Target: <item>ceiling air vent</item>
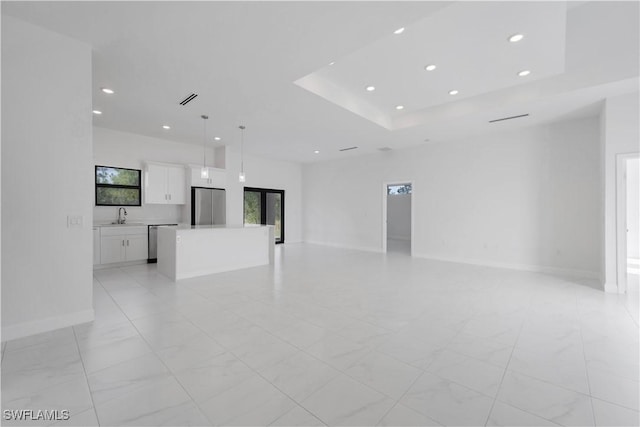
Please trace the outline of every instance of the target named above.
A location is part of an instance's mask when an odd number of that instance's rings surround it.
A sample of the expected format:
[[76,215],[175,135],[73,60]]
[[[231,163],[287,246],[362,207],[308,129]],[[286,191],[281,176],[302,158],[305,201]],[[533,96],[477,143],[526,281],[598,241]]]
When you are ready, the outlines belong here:
[[353,150],[359,148],[356,146],[352,146],[354,147],[350,147],[341,149],[338,150],[342,152],[345,151]]
[[529,116],[529,114],[523,114],[521,115],[520,115],[508,117],[496,119],[489,121],[489,123],[491,123],[508,120],[525,117]]
[[184,106],[190,102],[198,96],[196,93],[192,93],[187,96],[181,101],[178,103],[183,106]]

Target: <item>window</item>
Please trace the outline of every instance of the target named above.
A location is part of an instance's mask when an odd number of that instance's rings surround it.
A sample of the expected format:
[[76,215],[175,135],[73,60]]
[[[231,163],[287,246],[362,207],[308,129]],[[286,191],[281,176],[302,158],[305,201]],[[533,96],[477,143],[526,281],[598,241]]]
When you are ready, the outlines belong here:
[[273,225],[275,238],[276,243],[284,243],[284,190],[277,190],[245,187],[244,192],[244,224]]
[[407,194],[411,194],[412,192],[412,185],[410,184],[402,184],[400,185],[388,185],[387,189],[389,195]]
[[96,206],[141,206],[141,170],[104,166],[95,166],[95,202]]

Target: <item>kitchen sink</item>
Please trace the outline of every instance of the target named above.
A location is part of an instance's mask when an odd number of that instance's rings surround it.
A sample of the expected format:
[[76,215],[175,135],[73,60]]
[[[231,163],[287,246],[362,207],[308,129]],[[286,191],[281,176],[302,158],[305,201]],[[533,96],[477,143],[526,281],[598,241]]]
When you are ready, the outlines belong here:
[[129,222],[122,224],[120,224],[116,222],[112,222],[111,224],[108,224],[108,226],[143,226],[147,224],[136,222]]

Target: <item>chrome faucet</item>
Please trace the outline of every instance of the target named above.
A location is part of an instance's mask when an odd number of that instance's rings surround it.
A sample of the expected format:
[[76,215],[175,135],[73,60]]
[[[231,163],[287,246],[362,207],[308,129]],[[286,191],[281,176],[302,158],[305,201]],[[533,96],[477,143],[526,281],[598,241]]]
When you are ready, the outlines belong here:
[[[120,224],[125,224],[126,220],[127,211],[126,210],[124,207],[120,207],[118,210],[118,216],[117,223]],[[124,215],[122,215],[122,211],[124,211]]]

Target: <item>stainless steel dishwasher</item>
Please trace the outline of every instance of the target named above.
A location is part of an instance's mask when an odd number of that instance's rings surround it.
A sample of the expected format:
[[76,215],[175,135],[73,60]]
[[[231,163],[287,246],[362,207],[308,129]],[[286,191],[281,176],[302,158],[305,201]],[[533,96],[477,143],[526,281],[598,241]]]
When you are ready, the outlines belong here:
[[157,231],[159,227],[172,226],[177,226],[177,224],[153,224],[148,226],[148,263],[157,263]]

